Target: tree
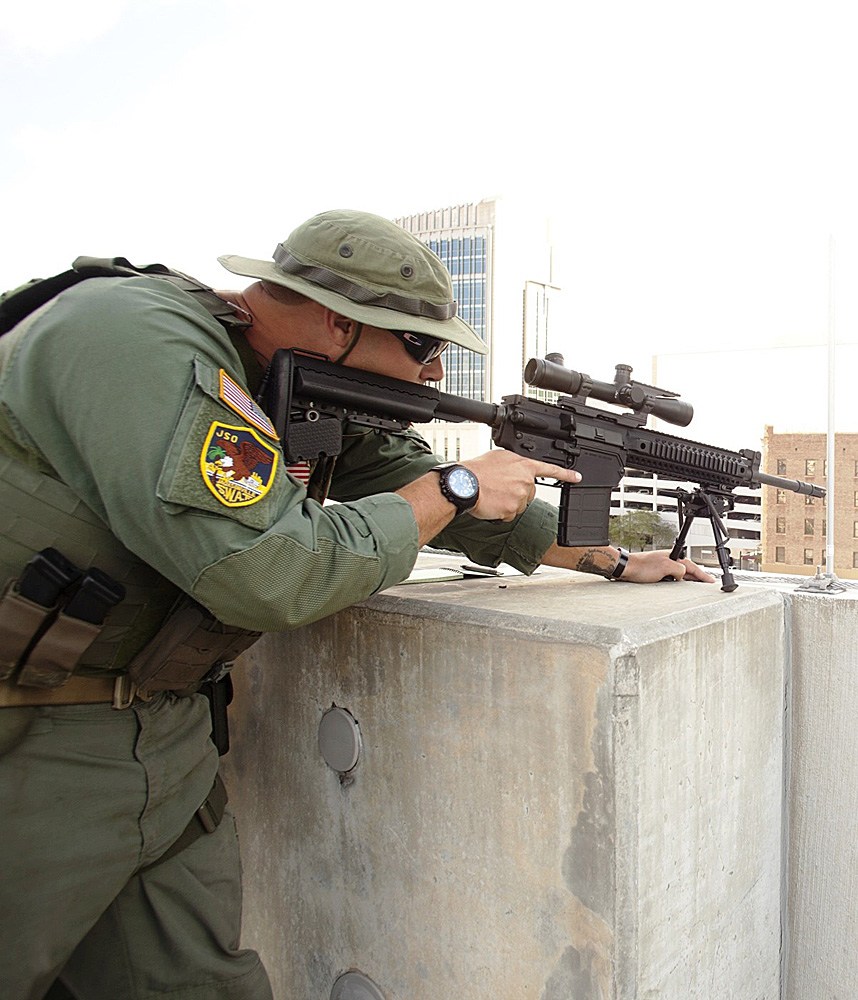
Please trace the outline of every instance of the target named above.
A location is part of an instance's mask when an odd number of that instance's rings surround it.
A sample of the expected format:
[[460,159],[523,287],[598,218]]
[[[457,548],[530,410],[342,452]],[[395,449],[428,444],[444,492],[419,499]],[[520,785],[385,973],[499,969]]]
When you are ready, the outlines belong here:
[[609,518],[609,537],[612,544],[622,546],[630,550],[643,550],[647,548],[671,548],[675,539],[678,528],[673,527],[664,520],[655,511],[632,511]]

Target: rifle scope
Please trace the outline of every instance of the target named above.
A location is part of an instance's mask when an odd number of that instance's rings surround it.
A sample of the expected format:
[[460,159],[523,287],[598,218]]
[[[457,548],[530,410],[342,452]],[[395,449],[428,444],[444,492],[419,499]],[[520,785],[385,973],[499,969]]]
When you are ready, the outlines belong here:
[[543,359],[531,358],[526,365],[524,375],[526,383],[534,387],[584,397],[590,396],[601,401],[629,408],[639,413],[650,414],[680,426],[688,426],[693,416],[693,406],[679,398],[677,394],[630,379],[632,368],[627,365],[617,365],[614,383],[608,383],[595,380],[588,375],[566,368],[562,363],[562,355],[552,354]]

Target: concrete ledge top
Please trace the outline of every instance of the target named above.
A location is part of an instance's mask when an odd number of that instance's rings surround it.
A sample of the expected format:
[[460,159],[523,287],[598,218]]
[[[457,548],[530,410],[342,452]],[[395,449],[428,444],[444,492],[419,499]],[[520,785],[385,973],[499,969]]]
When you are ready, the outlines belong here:
[[[472,577],[435,582],[401,584],[363,602],[362,606],[379,611],[531,633],[559,640],[589,641],[594,644],[640,646],[721,620],[750,613],[764,607],[783,606],[784,596],[773,589],[743,584],[730,595],[721,591],[720,584],[669,582],[646,585],[625,584],[544,566],[532,576]],[[462,558],[421,554],[418,566],[458,566]]]

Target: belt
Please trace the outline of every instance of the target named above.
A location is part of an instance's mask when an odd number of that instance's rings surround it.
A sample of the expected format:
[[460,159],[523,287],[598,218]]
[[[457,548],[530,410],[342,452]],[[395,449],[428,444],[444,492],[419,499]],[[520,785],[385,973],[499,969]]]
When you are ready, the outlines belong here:
[[136,687],[126,675],[101,677],[75,675],[58,688],[42,688],[18,685],[12,680],[0,681],[0,708],[7,707],[109,703],[116,709],[128,708],[136,698],[141,697]]

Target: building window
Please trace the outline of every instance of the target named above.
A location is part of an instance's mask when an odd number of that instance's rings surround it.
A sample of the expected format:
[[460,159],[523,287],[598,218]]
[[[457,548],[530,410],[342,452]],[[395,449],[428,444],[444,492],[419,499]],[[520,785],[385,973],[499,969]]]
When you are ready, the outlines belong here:
[[823,477],[827,478],[828,474],[827,459],[823,460],[822,471],[822,473]]
[[858,521],[854,522],[853,523],[853,537],[854,537],[858,538]]
[[804,565],[813,565],[814,561],[814,554],[813,549],[805,548],[804,551]]
[[806,505],[814,505],[815,503],[816,498],[812,496],[808,495],[805,497],[805,501]]
[[814,518],[805,518],[804,533],[806,535],[814,535]]
[[[777,459],[777,475],[782,476],[786,475],[787,471],[787,464],[785,459]],[[858,470],[858,461],[856,464],[856,470]],[[856,471],[857,476],[858,475],[858,471]]]
[[[489,280],[486,237],[473,236],[461,238],[427,239],[428,246],[440,258],[452,275],[453,296],[459,304],[458,315],[472,326],[484,342],[487,338],[485,305]],[[444,357],[446,373],[442,387],[445,391],[482,401],[485,397],[488,375],[484,357],[474,357],[470,352],[456,345],[451,345]]]
[[779,563],[785,563],[785,548],[781,546],[777,546],[775,552],[775,561]]
[[858,568],[858,551],[853,551],[853,568]]
[[776,520],[776,533],[781,534],[786,533],[786,517],[778,517]]
[[858,491],[854,492],[853,502],[853,506],[857,508],[858,508]]
[[[786,490],[780,489],[776,489],[776,504],[786,504]],[[856,493],[856,506],[858,506],[858,490]]]
[[810,459],[805,460],[805,475],[811,477],[816,476],[816,460]]

